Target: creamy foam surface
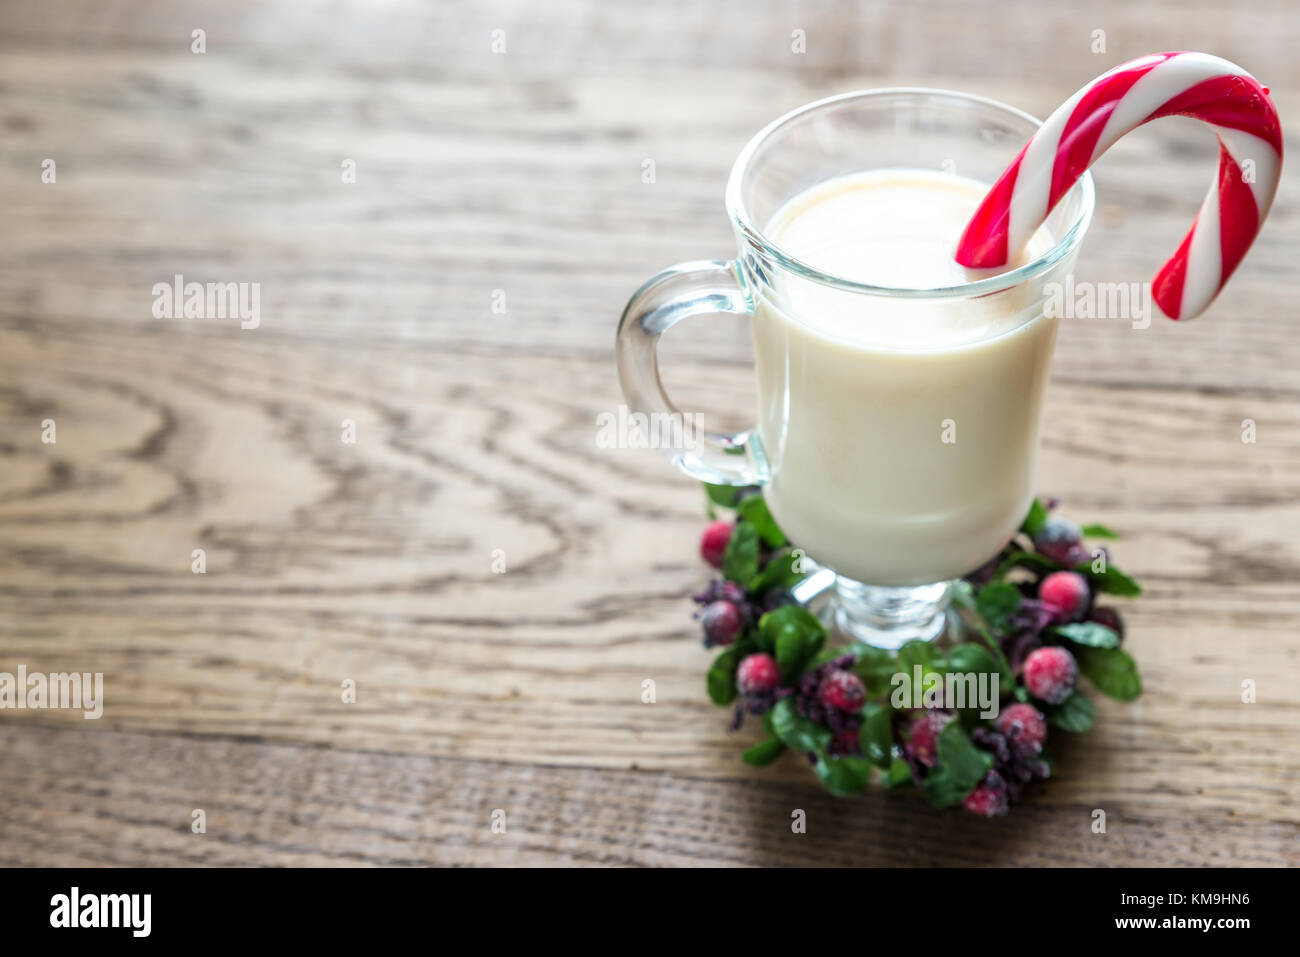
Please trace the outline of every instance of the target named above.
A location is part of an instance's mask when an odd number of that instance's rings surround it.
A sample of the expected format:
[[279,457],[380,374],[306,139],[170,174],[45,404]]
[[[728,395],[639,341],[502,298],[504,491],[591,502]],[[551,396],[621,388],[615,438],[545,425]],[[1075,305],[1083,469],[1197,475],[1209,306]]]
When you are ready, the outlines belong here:
[[[786,253],[819,271],[848,280],[888,288],[927,289],[950,288],[1013,269],[1047,252],[1053,239],[1041,229],[1020,258],[1000,270],[973,270],[960,266],[953,257],[958,238],[989,188],[985,183],[932,170],[885,169],[831,179],[793,198],[774,215],[765,232]],[[1020,312],[1024,304],[1000,298],[995,305],[973,300],[960,309],[926,308],[924,303],[879,297],[867,301],[812,281],[788,281],[782,289],[790,314],[826,335],[893,348],[932,348],[968,342],[1010,330],[1029,318]]]

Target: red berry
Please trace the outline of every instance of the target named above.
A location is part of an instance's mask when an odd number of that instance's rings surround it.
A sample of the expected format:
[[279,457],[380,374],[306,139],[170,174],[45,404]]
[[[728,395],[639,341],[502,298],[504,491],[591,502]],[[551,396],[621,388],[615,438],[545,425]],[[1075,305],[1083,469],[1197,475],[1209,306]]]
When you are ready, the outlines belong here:
[[988,817],[997,816],[1007,813],[1009,806],[1007,793],[1000,778],[993,771],[963,800],[963,806],[973,813]]
[[1033,537],[1035,549],[1046,557],[1060,564],[1070,566],[1076,565],[1086,557],[1086,552],[1082,545],[1082,531],[1076,524],[1060,518],[1051,518],[1045,521]]
[[746,696],[773,690],[779,684],[781,676],[776,660],[770,655],[765,653],[753,653],[744,658],[739,665],[736,678],[739,691]]
[[715,568],[721,568],[724,554],[734,526],[729,521],[719,520],[710,523],[705,529],[701,538],[700,551],[702,558],[710,565]]
[[1070,652],[1060,646],[1044,646],[1033,651],[1025,660],[1022,674],[1025,686],[1032,696],[1050,704],[1058,704],[1066,700],[1072,693],[1078,674],[1078,666]]
[[1039,600],[1054,610],[1058,622],[1063,623],[1076,620],[1082,616],[1090,599],[1090,591],[1086,580],[1078,573],[1067,571],[1059,571],[1046,576],[1039,586],[1038,594]]
[[706,645],[730,645],[742,630],[744,622],[742,613],[739,607],[730,601],[718,600],[709,604],[701,615]]
[[860,678],[854,673],[842,669],[832,671],[823,679],[818,692],[820,700],[826,705],[846,711],[856,711],[860,709],[865,699],[865,688]]
[[1020,752],[1037,754],[1041,749],[1046,739],[1047,729],[1044,717],[1038,710],[1028,703],[1015,703],[1002,710],[996,721],[996,727],[1016,746]]
[[912,723],[906,735],[905,750],[910,757],[927,767],[933,767],[937,761],[937,737],[953,716],[949,713],[938,711],[927,711]]

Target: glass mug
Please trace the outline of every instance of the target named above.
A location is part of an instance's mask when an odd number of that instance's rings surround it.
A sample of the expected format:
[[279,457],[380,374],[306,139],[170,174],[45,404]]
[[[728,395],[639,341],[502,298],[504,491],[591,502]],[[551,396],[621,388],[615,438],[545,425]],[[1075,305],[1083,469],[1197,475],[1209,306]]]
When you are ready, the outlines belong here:
[[[844,94],[809,104],[771,123],[745,146],[733,167],[726,190],[726,207],[736,233],[740,256],[734,261],[697,261],[674,266],[654,277],[632,296],[620,321],[615,349],[627,407],[648,416],[681,416],[659,381],[658,338],[687,316],[730,314],[751,317],[758,388],[758,426],[735,435],[702,430],[690,448],[666,449],[683,473],[705,482],[735,486],[759,485],[778,524],[794,544],[836,577],[826,616],[850,638],[893,649],[910,639],[932,640],[944,631],[951,581],[989,561],[1016,532],[1034,496],[1041,412],[1058,320],[1043,313],[1045,286],[1070,273],[1092,215],[1095,195],[1090,175],[1084,175],[1047,220],[1047,250],[1017,268],[942,289],[872,286],[820,271],[795,258],[765,234],[765,227],[788,200],[830,179],[873,169],[946,169],[991,184],[1039,125],[1033,117],[997,102],[953,92],[927,89],[885,89]],[[905,334],[921,344],[905,348],[864,335],[832,336],[800,321],[818,307],[909,324]],[[925,346],[926,324],[944,329],[942,344]]]

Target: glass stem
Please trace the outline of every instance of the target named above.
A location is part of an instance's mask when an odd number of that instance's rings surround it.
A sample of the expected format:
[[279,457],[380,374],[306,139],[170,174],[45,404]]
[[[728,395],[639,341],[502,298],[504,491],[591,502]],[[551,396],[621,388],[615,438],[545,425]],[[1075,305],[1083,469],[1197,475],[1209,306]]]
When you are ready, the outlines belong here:
[[829,607],[832,623],[849,638],[880,648],[894,650],[911,640],[933,641],[945,632],[951,582],[947,581],[918,586],[900,587],[872,586],[838,575]]

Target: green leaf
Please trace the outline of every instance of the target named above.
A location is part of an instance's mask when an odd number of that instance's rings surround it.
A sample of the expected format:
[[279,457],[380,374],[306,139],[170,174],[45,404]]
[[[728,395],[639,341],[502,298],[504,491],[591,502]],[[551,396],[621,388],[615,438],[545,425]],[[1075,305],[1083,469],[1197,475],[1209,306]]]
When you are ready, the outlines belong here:
[[915,666],[920,665],[922,669],[922,675],[937,670],[936,663],[939,656],[932,642],[913,639],[903,644],[898,651],[898,657],[899,669],[906,672],[910,677]]
[[984,587],[977,593],[975,601],[977,612],[994,632],[1002,632],[1006,630],[1009,618],[1019,609],[1022,599],[1021,592],[1012,584],[1005,582],[992,582]]
[[760,593],[774,587],[789,588],[801,581],[807,573],[794,570],[799,561],[793,550],[785,550],[772,556],[750,585],[750,590],[755,593]]
[[763,614],[758,623],[758,643],[760,648],[770,652],[774,650],[778,636],[782,631],[788,628],[801,633],[804,629],[823,628],[820,622],[802,606],[794,605],[786,605]]
[[708,696],[715,705],[724,706],[731,704],[737,696],[735,677],[737,665],[737,652],[735,648],[729,648],[716,657],[707,674],[706,681]]
[[1003,576],[1011,569],[1018,566],[1041,571],[1052,571],[1059,570],[1062,566],[1035,552],[1015,551],[1006,557],[1000,564],[996,573],[997,578]]
[[1141,680],[1133,658],[1121,648],[1102,648],[1079,646],[1074,651],[1081,670],[1098,690],[1113,698],[1126,701],[1136,699],[1142,692]]
[[775,653],[777,664],[783,676],[796,674],[805,658],[805,649],[804,634],[791,626],[780,629],[775,640]]
[[770,764],[774,761],[786,750],[786,746],[779,740],[774,738],[763,741],[744,751],[741,756],[743,763],[756,767],[762,767]]
[[763,497],[755,494],[739,502],[737,512],[741,519],[750,523],[754,526],[763,542],[773,549],[786,544],[786,538],[771,515]]
[[1091,571],[1091,562],[1082,562],[1075,570],[1087,576],[1095,591],[1104,592],[1124,597],[1137,597],[1143,591],[1136,581],[1112,565],[1107,565],[1105,571],[1098,573]]
[[1090,538],[1119,539],[1120,535],[1103,524],[1089,524],[1082,526],[1081,531],[1084,537]]
[[866,788],[870,781],[871,765],[862,758],[851,756],[828,758],[819,755],[816,767],[816,772],[828,790],[837,795],[845,796],[859,794]]
[[[913,639],[903,644],[898,651],[898,664],[896,674],[901,674],[901,684],[894,686],[894,675],[890,676],[891,692],[896,691],[902,695],[904,701],[912,701],[918,696],[924,693],[926,677],[931,674],[939,674],[942,661],[932,642]],[[914,687],[916,672],[918,665],[920,669],[920,687]],[[891,704],[894,697],[891,693]]]
[[983,780],[993,763],[993,755],[974,746],[964,729],[958,722],[950,721],[939,734],[937,741],[938,763],[946,770],[955,784],[966,786],[968,790]]
[[1013,672],[1010,663],[997,638],[981,628],[980,633],[986,642],[1000,669],[1001,684],[1006,687],[1014,685],[1015,681]]
[[929,803],[936,808],[945,808],[961,803],[974,787],[963,787],[954,783],[945,768],[934,768],[929,771],[921,782],[922,792]]
[[707,497],[711,503],[727,508],[734,508],[741,488],[736,486],[718,485],[707,483],[702,483]]
[[803,664],[805,671],[815,668],[829,661],[845,656],[848,652],[844,646],[836,645],[824,646],[816,655]]
[[892,727],[892,710],[888,707],[875,703],[868,703],[862,710],[863,719],[859,733],[859,743],[865,757],[874,764],[882,769],[888,769],[891,762],[891,751],[893,742]]
[[[999,650],[996,658],[985,646],[971,642],[955,645],[949,651],[943,671],[955,674],[993,675],[996,685],[990,682],[994,705],[1003,695],[1009,693],[1014,688],[1015,680],[1006,661],[1005,657]],[[967,698],[965,706],[959,709],[959,717],[967,727],[973,727],[982,721],[978,694],[975,698]],[[983,687],[977,676],[977,689]]]
[[1059,635],[1077,644],[1101,648],[1117,648],[1120,642],[1119,636],[1113,629],[1096,622],[1076,622],[1057,626],[1049,630],[1051,634]]
[[724,553],[722,570],[725,577],[747,589],[758,573],[759,539],[757,532],[753,525],[746,522],[740,522],[734,528]]
[[882,782],[886,788],[909,786],[914,783],[910,767],[904,759],[895,757],[891,762],[887,772],[882,777]]
[[1029,511],[1021,525],[1021,531],[1032,538],[1047,520],[1049,516],[1048,511],[1036,497],[1031,504]]
[[759,623],[759,646],[775,654],[783,679],[788,682],[796,676],[808,661],[820,651],[825,641],[827,633],[821,622],[806,609],[798,605],[785,605],[763,615]]
[[972,642],[952,646],[947,657],[947,670],[954,673],[995,674],[999,676],[999,687],[1010,687],[1014,679],[1008,667],[1004,668],[989,650],[983,646]]
[[890,651],[866,645],[854,645],[848,651],[855,655],[856,659],[851,669],[862,679],[869,697],[879,697],[891,690],[893,677],[899,670],[898,659]]
[[772,729],[774,734],[787,746],[794,750],[820,752],[829,744],[832,736],[829,730],[817,724],[807,717],[797,714],[793,697],[787,697],[779,700],[772,710]]
[[1048,705],[1044,707],[1045,715],[1049,723],[1064,730],[1079,733],[1086,731],[1093,726],[1095,715],[1094,706],[1089,698],[1076,689],[1063,703],[1054,706]]
[[803,633],[823,638],[827,635],[826,628],[819,619],[805,608],[799,605],[784,605],[762,615],[759,624],[760,635],[766,631],[774,634],[777,630],[787,627],[793,627]]
[[956,673],[999,673],[1000,669],[990,652],[983,646],[972,642],[966,642],[952,647],[947,655],[946,670]]
[[948,723],[938,737],[937,743],[939,766],[931,770],[922,781],[922,788],[927,801],[936,807],[946,807],[961,803],[987,773],[993,762],[993,755],[975,747],[958,721]]

